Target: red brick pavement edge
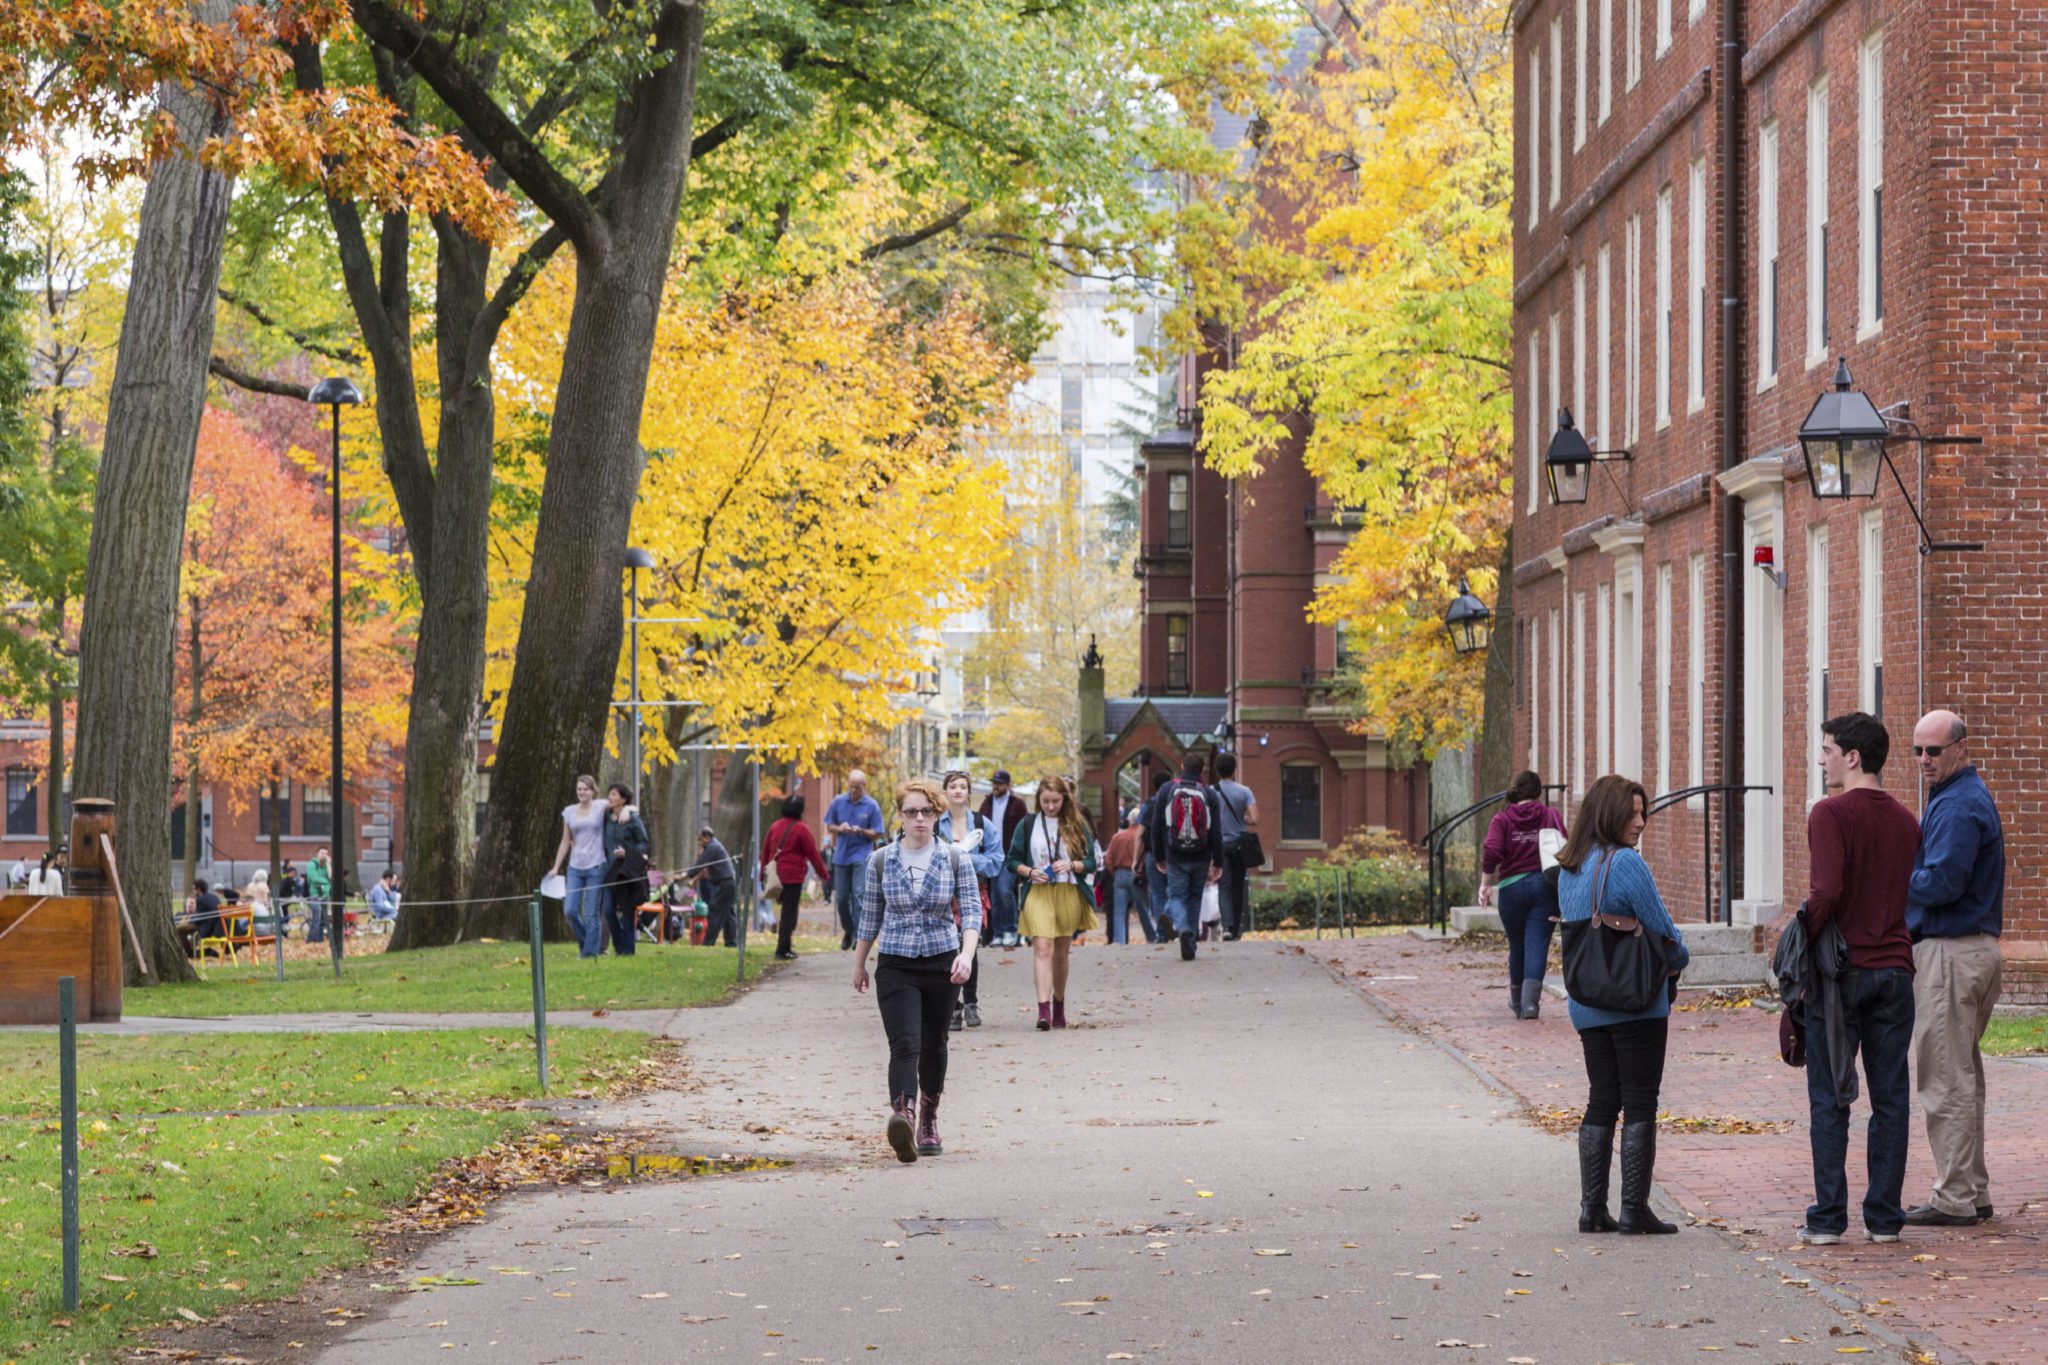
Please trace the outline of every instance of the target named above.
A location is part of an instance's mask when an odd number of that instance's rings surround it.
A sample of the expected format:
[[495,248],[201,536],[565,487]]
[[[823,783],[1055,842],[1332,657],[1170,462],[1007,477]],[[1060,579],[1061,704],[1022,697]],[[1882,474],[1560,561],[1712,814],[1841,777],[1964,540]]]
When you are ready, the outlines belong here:
[[[1900,1244],[1871,1245],[1854,1222],[1860,1201],[1865,1103],[1858,1101],[1848,1157],[1853,1225],[1843,1245],[1813,1249],[1794,1242],[1812,1192],[1804,1072],[1784,1066],[1777,1055],[1777,1014],[1758,1008],[1693,1008],[1689,992],[1674,1015],[1663,1090],[1657,1178],[1665,1193],[1698,1221],[1726,1230],[1759,1257],[1774,1257],[1782,1273],[1836,1289],[1890,1334],[1910,1340],[1926,1360],[1981,1365],[2041,1365],[2048,1351],[2048,1069],[2008,1058],[1988,1060],[1987,1155],[1997,1219],[1972,1229],[1907,1229]],[[1579,1046],[1562,1001],[1549,996],[1539,1022],[1518,1021],[1509,1013],[1503,952],[1406,936],[1312,941],[1296,945],[1375,1000],[1402,1025],[1447,1044],[1539,1112],[1582,1107],[1586,1089]],[[1916,1105],[1906,1185],[1908,1205],[1924,1201],[1933,1176]],[[1685,1125],[1699,1119],[1742,1121],[1765,1131],[1714,1131]],[[1558,1210],[1561,1228],[1577,1210]],[[1558,1161],[1572,1159],[1561,1142]]]

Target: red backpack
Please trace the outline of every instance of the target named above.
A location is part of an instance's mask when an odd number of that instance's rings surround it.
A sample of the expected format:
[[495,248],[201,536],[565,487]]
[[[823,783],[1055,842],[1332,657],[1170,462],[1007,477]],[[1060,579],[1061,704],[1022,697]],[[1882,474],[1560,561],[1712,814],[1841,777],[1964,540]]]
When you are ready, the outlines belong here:
[[1208,853],[1210,848],[1210,813],[1205,791],[1199,784],[1177,781],[1171,792],[1167,812],[1167,832],[1170,849],[1177,854],[1190,856]]

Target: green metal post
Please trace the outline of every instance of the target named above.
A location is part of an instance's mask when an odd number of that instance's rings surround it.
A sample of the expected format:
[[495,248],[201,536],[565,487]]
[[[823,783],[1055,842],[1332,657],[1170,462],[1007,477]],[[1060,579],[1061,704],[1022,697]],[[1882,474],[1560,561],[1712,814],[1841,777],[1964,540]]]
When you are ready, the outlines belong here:
[[544,950],[540,899],[537,894],[529,902],[530,947],[533,1004],[539,1089],[543,1095],[548,1094],[548,1063],[546,1029],[545,982]]
[[63,1253],[63,1300],[66,1311],[75,1311],[79,1304],[79,1215],[78,1192],[79,1172],[77,1106],[75,977],[66,976],[59,979],[60,1037],[61,1187]]

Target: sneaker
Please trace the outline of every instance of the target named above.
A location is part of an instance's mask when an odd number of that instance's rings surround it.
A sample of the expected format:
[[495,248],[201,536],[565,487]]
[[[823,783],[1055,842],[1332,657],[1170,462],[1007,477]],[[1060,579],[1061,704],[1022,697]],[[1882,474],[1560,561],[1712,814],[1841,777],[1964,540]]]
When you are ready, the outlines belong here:
[[1903,1220],[1907,1225],[1956,1227],[1973,1226],[1985,1216],[1978,1214],[1950,1214],[1929,1203],[1909,1208],[1904,1213]]
[[1836,1245],[1841,1243],[1843,1239],[1841,1233],[1821,1232],[1802,1225],[1797,1234],[1797,1242],[1809,1245]]
[[956,1005],[951,1014],[949,1031],[954,1032],[962,1031],[964,1024],[964,1010]]
[[1869,1231],[1868,1236],[1869,1241],[1876,1244],[1885,1244],[1898,1243],[1901,1239],[1900,1232],[1885,1232]]
[[977,1004],[969,1003],[964,1006],[964,1024],[970,1028],[977,1028],[982,1026]]
[[778,950],[775,954],[775,959],[785,961],[794,960],[798,957],[797,953],[793,951],[782,951]]
[[1182,961],[1193,960],[1196,956],[1196,939],[1194,934],[1190,932],[1182,932],[1179,937],[1180,950]]

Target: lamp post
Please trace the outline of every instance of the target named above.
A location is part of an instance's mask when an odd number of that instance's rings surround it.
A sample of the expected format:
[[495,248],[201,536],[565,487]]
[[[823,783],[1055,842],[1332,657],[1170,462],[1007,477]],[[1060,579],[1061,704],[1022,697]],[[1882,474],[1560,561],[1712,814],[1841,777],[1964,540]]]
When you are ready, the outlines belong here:
[[1839,360],[1830,388],[1820,394],[1797,434],[1805,457],[1810,490],[1818,500],[1876,497],[1882,468],[1889,468],[1919,532],[1919,553],[1983,550],[1980,542],[1934,542],[1929,535],[1923,518],[1889,454],[1888,443],[1894,439],[1912,439],[1920,446],[1923,471],[1927,446],[1979,444],[1982,438],[1968,435],[1925,434],[1896,406],[1901,415],[1886,416],[1865,393],[1855,388],[1844,357]]
[[343,677],[341,559],[341,407],[361,404],[362,393],[345,377],[326,377],[308,393],[309,403],[330,406],[332,438],[331,493],[331,561],[330,802],[333,822],[328,924],[330,955],[338,979],[343,939],[346,871],[350,857],[346,804],[343,797]]
[[1467,580],[1461,577],[1458,597],[1451,602],[1444,615],[1444,625],[1456,653],[1462,656],[1486,650],[1490,642],[1492,613],[1485,603],[1471,593]]
[[642,608],[638,586],[640,570],[654,568],[655,560],[646,550],[629,546],[624,560],[630,576],[627,617],[629,628],[629,670],[632,716],[631,758],[636,802],[645,803],[642,770],[642,727],[643,705],[638,674],[639,655],[638,636]]
[[1589,495],[1591,467],[1596,463],[1633,460],[1632,451],[1626,449],[1595,451],[1577,428],[1570,408],[1560,408],[1558,425],[1545,456],[1545,473],[1553,505],[1583,504]]

